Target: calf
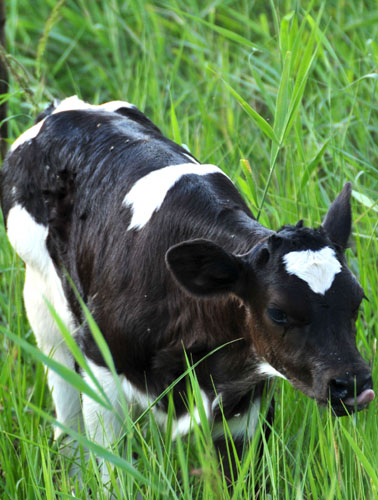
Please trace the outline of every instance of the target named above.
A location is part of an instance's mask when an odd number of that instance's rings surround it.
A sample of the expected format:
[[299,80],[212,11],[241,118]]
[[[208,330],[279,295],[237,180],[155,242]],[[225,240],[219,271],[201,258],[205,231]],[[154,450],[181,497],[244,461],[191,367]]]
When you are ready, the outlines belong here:
[[[46,297],[73,333],[91,367],[116,409],[119,404],[117,386],[87,325],[68,275],[93,315],[109,347],[127,401],[144,409],[187,369],[186,356],[194,363],[206,358],[195,367],[206,413],[212,423],[214,440],[220,451],[224,446],[222,415],[227,419],[239,453],[245,436],[251,438],[255,430],[264,384],[269,377],[280,376],[322,405],[330,405],[337,416],[365,408],[374,397],[370,368],[361,357],[355,345],[355,321],[364,292],[348,268],[344,255],[351,229],[350,184],[346,185],[329,209],[321,227],[285,226],[276,232],[259,224],[228,177],[217,166],[200,164],[187,150],[165,138],[157,127],[133,105],[118,101],[92,107],[73,96],[48,109],[35,125],[17,139],[7,157],[2,172],[1,203],[10,242],[26,264],[24,299],[28,317],[42,351],[74,370],[74,360],[46,306]],[[59,421],[73,427],[82,413],[89,436],[105,446],[122,431],[115,415],[84,395],[81,401],[75,389],[53,371],[47,373]],[[182,379],[172,391],[176,415],[173,435],[187,432],[191,423],[183,399],[187,384]],[[166,424],[167,402],[164,398],[153,409],[159,423]]]

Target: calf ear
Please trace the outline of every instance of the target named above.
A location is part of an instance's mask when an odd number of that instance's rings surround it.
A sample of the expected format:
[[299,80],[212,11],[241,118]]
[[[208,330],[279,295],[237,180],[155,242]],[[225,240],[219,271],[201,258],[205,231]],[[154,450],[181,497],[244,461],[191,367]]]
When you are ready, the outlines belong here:
[[166,262],[169,269],[179,284],[187,291],[196,296],[213,296],[219,294],[232,292],[237,293],[238,286],[241,281],[241,277],[242,263],[241,259],[226,251],[211,241],[198,239],[184,242],[171,247],[166,254]]
[[344,250],[347,246],[348,241],[351,231],[351,222],[352,224],[350,199],[352,188],[351,183],[349,182],[344,185],[344,187],[342,191],[331,205],[325,218],[322,225],[326,231],[332,242],[333,242]]

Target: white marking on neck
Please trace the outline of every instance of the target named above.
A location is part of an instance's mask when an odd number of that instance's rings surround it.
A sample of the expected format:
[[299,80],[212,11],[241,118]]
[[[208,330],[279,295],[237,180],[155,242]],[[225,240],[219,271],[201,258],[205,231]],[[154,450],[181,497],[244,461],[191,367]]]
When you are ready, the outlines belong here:
[[132,213],[132,219],[128,229],[141,229],[147,224],[152,216],[161,206],[168,192],[183,176],[192,174],[199,175],[206,175],[214,173],[220,173],[225,175],[217,166],[202,164],[189,163],[187,164],[171,165],[151,172],[137,181],[130,190],[125,197],[123,203],[131,209]]
[[279,377],[284,379],[287,380],[287,378],[267,362],[263,361],[257,368],[257,372],[262,375],[266,375],[269,377]]
[[299,278],[307,282],[310,288],[316,293],[324,295],[327,290],[331,287],[335,277],[341,270],[341,265],[337,258],[333,249],[329,247],[325,247],[316,251],[309,250],[293,251],[283,256],[283,260],[285,264],[286,271],[290,274],[295,275]]

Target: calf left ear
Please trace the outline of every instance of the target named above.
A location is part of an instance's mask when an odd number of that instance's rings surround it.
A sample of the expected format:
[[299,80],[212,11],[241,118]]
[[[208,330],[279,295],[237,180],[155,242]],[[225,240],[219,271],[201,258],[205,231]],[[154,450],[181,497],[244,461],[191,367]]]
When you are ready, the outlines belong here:
[[172,273],[179,284],[190,293],[196,296],[213,296],[219,294],[232,292],[236,293],[241,279],[242,262],[241,259],[228,252],[213,242],[206,240],[199,239],[184,242],[171,247],[166,254],[166,262],[169,269]]
[[351,183],[349,182],[344,185],[344,187],[342,191],[331,205],[323,222],[322,226],[326,231],[332,242],[339,246],[344,250],[347,246],[348,241],[351,231],[351,227],[352,221],[350,199],[352,188]]

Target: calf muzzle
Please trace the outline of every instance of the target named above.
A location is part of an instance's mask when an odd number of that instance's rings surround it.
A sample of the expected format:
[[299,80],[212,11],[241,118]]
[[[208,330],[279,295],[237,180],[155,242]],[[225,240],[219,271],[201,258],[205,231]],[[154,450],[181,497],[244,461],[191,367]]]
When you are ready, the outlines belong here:
[[330,380],[328,386],[328,391],[332,409],[337,416],[343,416],[363,409],[374,399],[375,395],[372,386],[372,380],[371,373],[366,371],[356,374],[346,373],[342,376],[338,376]]

